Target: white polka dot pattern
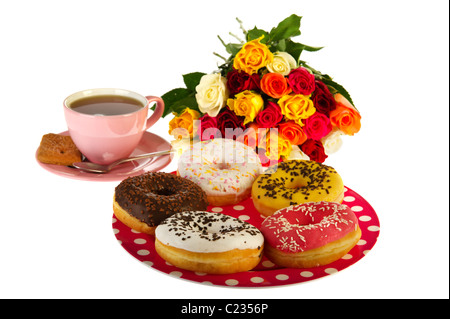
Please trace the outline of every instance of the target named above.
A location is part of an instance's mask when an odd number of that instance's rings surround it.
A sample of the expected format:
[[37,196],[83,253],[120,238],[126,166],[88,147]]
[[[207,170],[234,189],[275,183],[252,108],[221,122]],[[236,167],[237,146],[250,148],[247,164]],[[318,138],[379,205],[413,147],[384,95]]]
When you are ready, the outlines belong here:
[[[184,270],[173,266],[165,262],[156,252],[154,246],[154,237],[134,231],[123,224],[113,216],[112,224],[114,235],[121,246],[133,256],[147,266],[175,277],[205,284],[233,287],[258,287],[277,286],[305,282],[337,273],[355,263],[365,256],[374,246],[379,235],[380,229],[378,218],[373,208],[357,193],[346,187],[343,204],[349,206],[358,218],[362,233],[362,237],[355,247],[346,255],[339,260],[328,265],[314,268],[304,269],[283,268],[276,265],[264,257],[259,265],[251,271],[227,275],[212,275]],[[208,207],[208,211],[230,215],[250,223],[259,228],[264,218],[255,209],[250,198],[238,204],[221,207]]]

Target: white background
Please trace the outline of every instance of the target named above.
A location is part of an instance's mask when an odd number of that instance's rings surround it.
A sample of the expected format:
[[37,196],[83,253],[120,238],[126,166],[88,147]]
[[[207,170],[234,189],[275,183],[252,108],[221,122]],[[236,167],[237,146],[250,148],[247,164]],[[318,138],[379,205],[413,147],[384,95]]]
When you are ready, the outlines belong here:
[[[16,1],[1,1],[0,8],[0,136],[1,140],[0,279],[0,298],[11,298],[449,298],[449,293],[449,92],[448,1],[310,1],[296,0],[220,1],[84,1]],[[212,53],[226,54],[216,35],[232,41],[227,32],[241,33],[234,17],[239,17],[248,29],[256,26],[268,30],[292,13],[302,16],[302,36],[295,41],[326,48],[317,53],[304,53],[303,58],[313,66],[331,75],[348,89],[362,115],[362,129],[356,136],[345,138],[343,148],[325,162],[336,168],[348,186],[363,196],[376,209],[381,225],[380,237],[373,250],[359,262],[340,273],[302,284],[264,289],[244,289],[205,286],[171,277],[149,268],[131,257],[116,241],[111,226],[113,192],[117,182],[88,182],[62,178],[42,169],[35,161],[35,152],[44,133],[66,131],[62,105],[63,98],[76,91],[98,87],[121,87],[145,94],[159,95],[182,85],[182,74],[197,71],[209,73],[215,70],[219,60]],[[150,130],[167,139],[168,117],[159,122]],[[173,162],[166,171],[176,168]]]

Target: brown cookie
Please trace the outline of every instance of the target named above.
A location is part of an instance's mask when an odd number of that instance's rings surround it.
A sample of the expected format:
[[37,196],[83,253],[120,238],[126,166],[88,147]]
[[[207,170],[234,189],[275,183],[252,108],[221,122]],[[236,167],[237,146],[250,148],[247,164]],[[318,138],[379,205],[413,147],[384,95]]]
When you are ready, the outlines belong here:
[[50,133],[43,136],[39,147],[37,153],[37,158],[40,162],[48,164],[66,165],[71,165],[75,162],[79,162],[83,159],[81,153],[76,146],[72,140],[70,136],[66,136]]

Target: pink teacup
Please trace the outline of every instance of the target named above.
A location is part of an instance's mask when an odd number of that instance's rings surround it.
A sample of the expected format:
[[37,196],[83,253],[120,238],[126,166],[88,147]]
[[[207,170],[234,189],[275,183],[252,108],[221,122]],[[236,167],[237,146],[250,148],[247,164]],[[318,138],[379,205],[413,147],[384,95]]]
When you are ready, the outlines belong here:
[[[138,145],[144,132],[150,128],[162,115],[164,110],[164,103],[161,98],[153,96],[143,96],[128,90],[109,88],[83,90],[71,95],[64,100],[64,111],[69,133],[74,142],[81,152],[89,161],[100,164],[109,164],[119,159],[128,157]],[[156,102],[156,107],[152,115],[147,119],[149,106],[151,102]]]

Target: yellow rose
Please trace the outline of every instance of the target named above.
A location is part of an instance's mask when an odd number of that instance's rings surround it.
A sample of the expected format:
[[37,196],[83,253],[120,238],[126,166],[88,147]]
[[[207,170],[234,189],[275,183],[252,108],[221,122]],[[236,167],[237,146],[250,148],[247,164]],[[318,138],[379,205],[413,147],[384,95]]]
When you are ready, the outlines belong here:
[[193,136],[194,129],[193,125],[195,120],[200,117],[200,112],[187,108],[178,116],[175,116],[169,123],[169,134],[178,137],[180,136],[185,138]]
[[244,125],[248,123],[253,121],[256,116],[261,110],[264,104],[262,97],[258,94],[247,90],[240,93],[236,94],[234,99],[228,99],[227,104],[230,110],[234,111],[235,114],[239,116],[245,116]]
[[265,44],[260,43],[260,41],[263,37],[262,35],[260,38],[247,42],[236,55],[234,61],[233,66],[235,69],[243,71],[251,75],[258,72],[258,70],[264,67],[269,63],[273,62],[273,55]]
[[278,100],[278,105],[280,106],[282,114],[288,119],[293,120],[301,126],[303,126],[302,119],[307,119],[316,112],[316,110],[312,101],[309,97],[301,94],[295,95],[286,95]]
[[289,156],[292,150],[292,145],[289,140],[285,138],[279,134],[272,128],[266,136],[266,156],[270,159],[278,159],[282,156],[284,157]]

